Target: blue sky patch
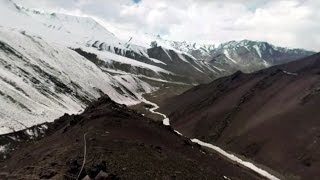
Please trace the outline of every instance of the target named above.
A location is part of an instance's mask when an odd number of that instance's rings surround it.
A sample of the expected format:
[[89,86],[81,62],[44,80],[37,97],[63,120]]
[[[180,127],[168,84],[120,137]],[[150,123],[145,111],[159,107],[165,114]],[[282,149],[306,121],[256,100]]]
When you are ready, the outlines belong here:
[[138,3],[142,1],[140,0],[133,0],[135,4],[136,3]]

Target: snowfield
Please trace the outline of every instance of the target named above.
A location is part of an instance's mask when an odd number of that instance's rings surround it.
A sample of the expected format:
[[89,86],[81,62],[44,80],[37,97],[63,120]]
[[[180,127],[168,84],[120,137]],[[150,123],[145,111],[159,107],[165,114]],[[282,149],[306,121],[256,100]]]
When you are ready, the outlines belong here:
[[0,28],[0,119],[0,133],[2,134],[23,129],[47,121],[51,121],[61,116],[65,113],[77,113],[82,111],[86,106],[86,102],[99,98],[103,92],[115,101],[121,104],[131,105],[136,104],[142,101],[142,96],[132,96],[127,90],[137,91],[133,88],[139,86],[139,92],[133,92],[136,94],[151,92],[154,88],[138,79],[129,75],[124,76],[128,80],[126,84],[119,83],[118,79],[104,72],[97,66],[74,51],[61,45],[53,44],[47,42],[38,37],[34,37],[25,33],[4,28]]
[[[107,94],[111,99],[120,104],[133,105],[139,103],[144,100],[142,94],[151,92],[157,89],[139,79],[139,75],[133,75],[127,72],[122,75],[111,75],[102,68],[80,55],[72,49],[80,48],[98,55],[101,60],[110,63],[116,62],[129,65],[133,68],[137,67],[150,70],[156,73],[174,74],[159,67],[125,57],[115,53],[114,49],[118,49],[122,52],[131,51],[147,56],[146,48],[123,41],[119,39],[93,19],[86,17],[79,17],[55,13],[46,13],[19,7],[10,0],[1,0],[0,5],[0,16],[3,17],[0,22],[0,134],[21,130],[34,125],[41,124],[47,121],[52,121],[66,113],[72,114],[82,112],[88,102],[95,100],[103,94]],[[95,48],[87,46],[94,42],[108,42],[103,45],[111,51],[99,51]],[[154,59],[149,61],[164,64],[159,60]]]

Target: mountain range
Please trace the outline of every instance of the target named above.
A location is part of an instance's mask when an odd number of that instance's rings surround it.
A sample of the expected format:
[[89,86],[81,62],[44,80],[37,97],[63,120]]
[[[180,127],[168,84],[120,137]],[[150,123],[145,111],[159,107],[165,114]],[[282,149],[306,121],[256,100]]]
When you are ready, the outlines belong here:
[[318,107],[320,101],[319,96],[320,74],[320,53],[291,63],[273,67],[249,74],[245,74],[240,71],[230,76],[224,77],[210,83],[193,88],[182,94],[166,101],[161,107],[163,112],[168,115],[174,128],[188,137],[197,138],[203,141],[212,143],[231,151],[273,168],[285,176],[285,179],[316,179],[320,176],[318,171],[320,155],[316,149],[320,148],[319,139],[319,132],[320,128]]
[[[189,84],[207,83],[217,78],[233,73],[239,69],[248,72],[297,59],[312,54],[313,52],[303,50],[279,48],[266,43],[250,41],[232,42],[222,44],[215,49],[213,45],[201,46],[191,45],[185,42],[177,42],[164,40],[157,36],[153,41],[159,41],[158,45],[153,47],[145,47],[121,40],[94,20],[88,17],[79,17],[55,13],[47,13],[29,9],[16,5],[12,0],[3,0],[0,6],[1,16],[8,17],[0,23],[1,63],[1,95],[0,116],[2,120],[0,126],[1,134],[17,130],[47,121],[51,121],[65,113],[76,113],[84,109],[87,103],[97,98],[103,93],[108,94],[114,101],[129,105],[136,104],[143,101],[142,94],[151,92],[160,88],[162,83]],[[28,117],[34,121],[25,121],[23,117]],[[166,46],[160,46],[162,42]]]
[[0,22],[0,179],[100,179],[182,179],[267,179],[315,179],[320,176],[318,170],[320,160],[319,147],[320,128],[318,120],[320,59],[319,53],[302,49],[279,47],[266,42],[248,40],[232,41],[219,44],[204,44],[164,39],[159,35],[140,35],[133,33],[129,39],[113,33],[93,18],[41,11],[25,8],[10,0],[0,0],[0,16],[4,18]]

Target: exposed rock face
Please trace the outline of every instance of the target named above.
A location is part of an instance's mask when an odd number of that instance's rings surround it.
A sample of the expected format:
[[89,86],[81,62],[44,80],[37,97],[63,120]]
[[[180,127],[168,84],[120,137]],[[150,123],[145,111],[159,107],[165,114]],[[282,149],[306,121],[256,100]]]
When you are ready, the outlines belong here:
[[[88,45],[98,49],[101,51],[109,51],[128,58],[134,59],[141,62],[158,66],[188,80],[183,82],[206,83],[226,75],[229,75],[239,70],[246,72],[252,72],[272,66],[282,64],[302,58],[314,54],[315,52],[299,49],[293,49],[278,47],[275,46],[266,42],[252,41],[248,40],[234,41],[223,43],[216,47],[213,45],[198,45],[185,42],[170,41],[161,39],[159,40],[159,44],[154,45],[150,48],[140,49],[139,51],[122,49],[117,47],[114,47],[103,42],[97,41]],[[120,67],[119,69],[130,73],[130,67],[124,69]],[[118,68],[117,64],[114,69]],[[129,43],[127,47],[131,47]]]
[[174,50],[169,50],[164,48],[160,46],[161,47],[157,47],[148,49],[148,53],[149,57],[162,60],[167,66],[163,67],[176,74],[183,76],[190,79],[191,82],[196,83],[203,83],[212,81],[212,80],[227,74],[224,70],[215,68],[215,67],[204,61],[199,59],[195,59],[195,58],[189,55],[178,52]]
[[314,54],[314,52],[308,51],[301,49],[293,49],[278,47],[275,46],[266,42],[262,42],[246,40],[240,41],[232,41],[219,45],[218,47],[211,51],[211,59],[209,59],[212,64],[217,66],[222,65],[221,68],[223,68],[223,64],[230,67],[224,69],[231,69],[240,70],[244,72],[252,72],[272,66],[282,64],[300,59],[307,56]]
[[169,115],[172,125],[180,132],[190,137],[202,139],[203,141],[215,143],[231,151],[245,156],[279,171],[285,175],[288,179],[296,178],[309,179],[316,179],[320,176],[318,171],[320,156],[318,149],[320,148],[319,138],[320,126],[319,115],[320,95],[319,91],[320,85],[320,53],[304,59],[286,64],[277,66],[254,73],[250,74],[246,74],[238,72],[230,76],[221,78],[208,84],[195,87],[181,95],[169,100],[166,105],[162,105],[162,110]]
[[285,63],[297,60],[306,57],[315,53],[316,52],[309,51],[302,49],[292,49],[288,48],[278,47],[266,42],[254,41],[247,40],[237,41],[231,41],[223,43],[217,46],[208,44],[201,44],[166,40],[159,37],[155,37],[157,45],[171,48],[188,54],[194,57],[199,60],[203,60],[210,63],[213,66],[231,74],[239,70],[246,72],[251,72],[255,71],[272,66]]

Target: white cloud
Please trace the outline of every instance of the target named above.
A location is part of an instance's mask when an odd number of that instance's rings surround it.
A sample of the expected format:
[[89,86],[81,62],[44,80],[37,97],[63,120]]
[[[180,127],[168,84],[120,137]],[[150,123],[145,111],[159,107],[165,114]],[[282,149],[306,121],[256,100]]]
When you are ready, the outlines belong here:
[[316,0],[233,0],[226,1],[218,0],[143,0],[137,4],[130,0],[44,0],[40,1],[28,0],[16,0],[19,4],[23,4],[32,8],[41,9],[47,9],[66,12],[75,12],[92,16],[97,17],[105,22],[105,24],[136,31],[145,32],[151,34],[160,34],[168,38],[176,40],[185,40],[190,41],[218,43],[233,40],[249,39],[256,40],[267,41],[278,45],[292,47],[298,47],[320,51],[320,10],[320,1]]

